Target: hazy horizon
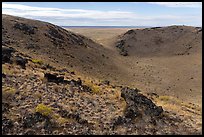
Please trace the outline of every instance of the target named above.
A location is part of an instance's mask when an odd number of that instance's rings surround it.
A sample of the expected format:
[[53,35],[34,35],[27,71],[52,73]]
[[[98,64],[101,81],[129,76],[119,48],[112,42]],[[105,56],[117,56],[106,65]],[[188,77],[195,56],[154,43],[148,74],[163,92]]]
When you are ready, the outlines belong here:
[[161,26],[182,25],[191,26],[202,26],[202,2],[53,2],[2,2],[2,13],[5,14],[11,15],[44,21],[52,23],[61,26],[150,26],[154,27]]

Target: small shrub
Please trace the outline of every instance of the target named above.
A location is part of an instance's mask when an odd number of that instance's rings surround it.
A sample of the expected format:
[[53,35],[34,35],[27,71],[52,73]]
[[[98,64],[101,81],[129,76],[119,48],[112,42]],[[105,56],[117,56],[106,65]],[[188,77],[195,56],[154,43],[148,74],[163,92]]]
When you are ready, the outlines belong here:
[[2,97],[5,99],[7,99],[11,97],[13,97],[16,92],[16,89],[15,89],[11,87],[3,87],[2,92],[3,90],[2,95]]
[[180,105],[182,105],[182,101],[174,97],[170,96],[159,96],[159,99],[164,102],[167,103],[175,104]]
[[159,96],[159,99],[162,101],[169,101],[170,99],[170,97],[168,96]]
[[85,81],[85,85],[89,87],[91,90],[91,92],[95,93],[99,93],[100,91],[100,90],[99,86],[98,86],[94,84],[89,81]]
[[31,60],[33,63],[37,63],[41,65],[43,64],[43,61],[38,59],[33,59]]
[[49,116],[52,112],[52,109],[49,107],[43,104],[39,104],[35,109],[35,111],[40,113],[45,116]]

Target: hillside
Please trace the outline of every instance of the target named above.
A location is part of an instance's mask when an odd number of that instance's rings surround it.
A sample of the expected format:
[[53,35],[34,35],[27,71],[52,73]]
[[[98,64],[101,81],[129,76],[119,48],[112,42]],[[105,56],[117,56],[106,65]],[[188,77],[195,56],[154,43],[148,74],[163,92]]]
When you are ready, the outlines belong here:
[[[176,48],[167,54],[172,58],[166,57],[164,53],[161,59],[159,52],[153,56],[154,50],[149,50],[151,57],[144,56],[139,58],[133,38],[129,38],[129,33],[136,30],[129,31],[117,37],[117,32],[111,33],[111,37],[106,36],[109,40],[103,39],[103,45],[97,43],[97,40],[85,36],[49,23],[7,15],[2,15],[2,122],[2,134],[37,135],[65,135],[112,135],[117,134],[130,135],[134,135],[187,134],[202,134],[202,110],[199,102],[202,98],[200,88],[201,77],[195,77],[201,73],[200,66],[200,43],[199,39],[202,33],[195,28],[187,27],[186,37],[192,41],[192,48],[186,54],[173,56],[176,52]],[[116,45],[122,40],[126,41],[122,46],[128,52],[128,56],[121,56],[118,52]],[[190,73],[193,78],[187,81],[189,76],[183,76],[184,73]],[[172,76],[176,74],[181,79],[176,82]],[[174,69],[179,65],[187,65],[180,70]],[[190,39],[190,31],[198,33]],[[132,43],[131,50],[129,50],[126,42]],[[196,71],[192,73],[192,63],[195,63],[194,69]],[[195,92],[186,91],[190,87]],[[169,86],[168,93],[163,91]],[[178,85],[172,87],[175,81]],[[189,98],[189,102],[182,101]],[[184,49],[181,45],[180,52]],[[167,52],[161,47],[161,51]]]
[[79,34],[73,33],[55,25],[49,23],[17,17],[7,15],[3,15],[2,20],[2,45],[10,45],[14,48],[33,57],[33,58],[40,59],[55,66],[59,66],[60,67],[65,66],[71,69],[79,72],[83,72],[90,75],[100,74],[102,70],[110,71],[116,69],[110,57],[106,56],[107,51],[103,47],[103,46]]
[[186,55],[187,55],[200,52],[201,54],[201,48],[202,30],[201,28],[197,28],[188,26],[171,26],[167,27],[160,27],[141,29],[136,29],[130,30],[118,37],[119,40],[116,42],[116,46],[119,50],[121,55],[126,55],[144,57],[165,56]]
[[[162,27],[139,29],[124,29],[120,28],[118,29],[112,28],[114,29],[106,28],[108,29],[71,28],[69,30],[88,37],[97,42],[103,44],[104,48],[111,51],[112,62],[118,67],[108,75],[102,73],[106,79],[121,85],[127,85],[140,88],[145,93],[154,92],[163,95],[173,96],[182,100],[196,104],[201,106],[202,98],[202,35],[202,28],[187,26],[169,26],[167,27]],[[127,56],[122,56],[126,53],[123,51],[127,51]],[[110,71],[102,71],[108,73]],[[161,41],[159,42],[158,37]]]

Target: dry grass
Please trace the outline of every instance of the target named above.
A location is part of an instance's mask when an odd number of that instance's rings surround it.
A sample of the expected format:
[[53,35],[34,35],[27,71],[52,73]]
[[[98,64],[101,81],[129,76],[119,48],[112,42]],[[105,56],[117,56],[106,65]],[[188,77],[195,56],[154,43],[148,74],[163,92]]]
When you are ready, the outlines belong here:
[[52,112],[52,108],[49,107],[43,104],[39,104],[35,109],[35,112],[38,112],[45,116],[49,116]]
[[201,110],[203,109],[197,105],[190,103],[185,102],[178,99],[174,97],[170,96],[159,96],[159,97],[154,99],[154,100],[157,105],[161,105],[165,110],[169,111],[180,112],[181,115],[182,113],[186,115],[192,115],[192,113],[194,114],[201,115]]
[[34,64],[35,63],[42,65],[43,63],[43,61],[38,59],[33,59],[31,60]]
[[8,87],[4,86],[2,88],[2,98],[7,100],[8,99],[12,98],[15,94],[16,93],[16,89],[12,87]]
[[6,74],[7,75],[13,75],[14,74],[14,70],[10,68],[9,67],[8,65],[4,64],[2,66],[2,73]]
[[100,87],[96,85],[90,81],[89,82],[88,80],[84,82],[86,86],[87,85],[90,89],[91,87],[91,92],[95,93],[99,93],[101,91]]

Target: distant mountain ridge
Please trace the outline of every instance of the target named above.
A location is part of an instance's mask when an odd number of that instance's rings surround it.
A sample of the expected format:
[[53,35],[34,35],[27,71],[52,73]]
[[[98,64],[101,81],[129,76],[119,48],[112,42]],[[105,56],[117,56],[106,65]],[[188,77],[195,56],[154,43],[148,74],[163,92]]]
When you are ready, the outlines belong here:
[[62,26],[60,27],[67,28],[149,28],[152,26]]

